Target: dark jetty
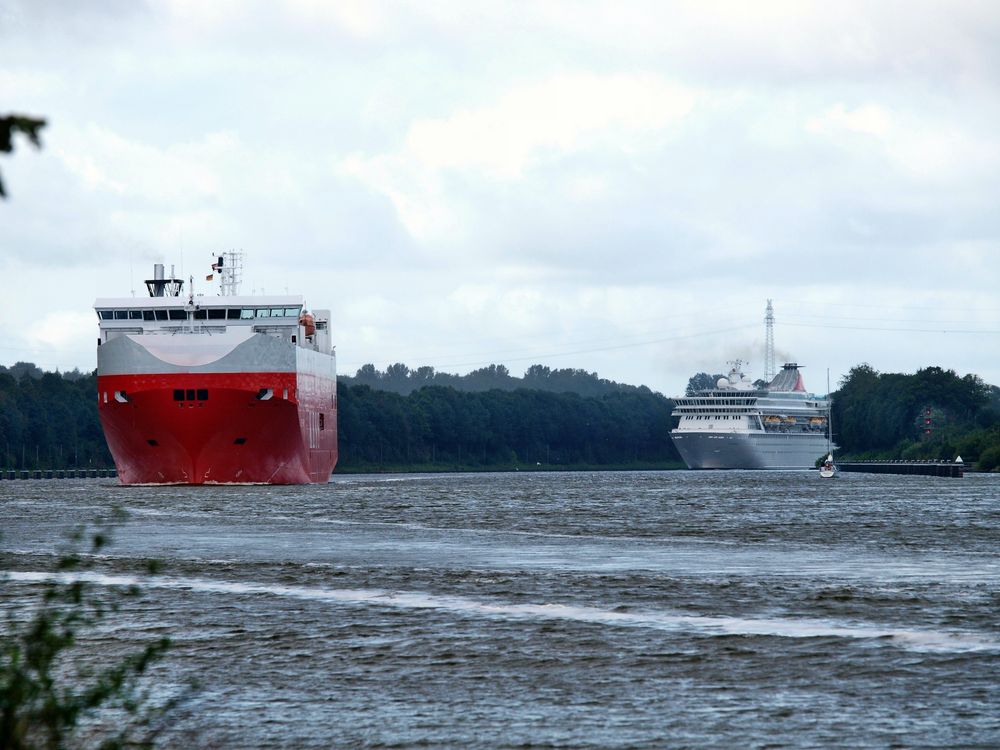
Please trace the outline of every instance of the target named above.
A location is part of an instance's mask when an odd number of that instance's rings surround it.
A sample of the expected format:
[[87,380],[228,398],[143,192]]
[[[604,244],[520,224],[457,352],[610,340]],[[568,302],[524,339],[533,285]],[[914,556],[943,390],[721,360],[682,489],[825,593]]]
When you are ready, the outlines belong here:
[[838,462],[837,467],[844,472],[852,472],[950,477],[960,478],[964,476],[965,465],[960,459],[955,461],[937,460],[905,461],[868,461]]
[[102,469],[89,468],[87,469],[48,469],[20,470],[0,469],[0,480],[54,479],[77,478],[112,478],[117,476],[116,469]]

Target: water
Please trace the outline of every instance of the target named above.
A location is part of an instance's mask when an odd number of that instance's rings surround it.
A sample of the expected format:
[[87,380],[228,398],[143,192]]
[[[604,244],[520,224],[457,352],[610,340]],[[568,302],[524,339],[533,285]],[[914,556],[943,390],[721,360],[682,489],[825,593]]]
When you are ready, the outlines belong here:
[[[87,578],[98,589],[140,580],[144,591],[114,622],[91,636],[89,647],[113,649],[169,633],[176,645],[154,672],[158,696],[179,691],[194,676],[201,686],[176,712],[160,744],[173,747],[574,748],[893,746],[996,747],[1000,739],[1000,475],[947,479],[849,474],[830,482],[797,472],[665,472],[341,477],[325,487],[123,488],[93,481],[0,482],[3,566],[10,574],[0,585],[0,605],[23,609],[51,564],[51,554],[68,530],[120,504],[130,516]],[[139,574],[147,557],[165,561],[164,572],[150,579]]]

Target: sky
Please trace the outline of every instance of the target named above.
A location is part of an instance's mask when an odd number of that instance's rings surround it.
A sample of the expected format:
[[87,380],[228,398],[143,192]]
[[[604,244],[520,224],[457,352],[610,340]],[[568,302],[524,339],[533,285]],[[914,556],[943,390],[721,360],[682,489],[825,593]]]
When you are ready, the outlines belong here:
[[26,359],[49,369],[95,368],[97,329],[94,298],[139,295],[156,261],[194,278],[196,293],[217,294],[204,279],[215,252],[239,248],[246,254],[244,293],[303,294],[309,307],[330,309],[340,373],[397,362],[461,373],[497,362],[519,376],[530,364],[578,368],[676,396],[695,372],[725,372],[727,360],[744,359],[752,379],[764,373],[765,307],[773,299],[777,360],[802,362],[807,387],[821,393],[863,361],[882,372],[909,372],[935,364],[1000,385],[1000,9],[996,2],[816,2],[358,1],[109,0],[102,2],[0,0],[0,110],[45,117],[40,151],[21,141],[0,163],[8,198],[0,206],[0,365]]

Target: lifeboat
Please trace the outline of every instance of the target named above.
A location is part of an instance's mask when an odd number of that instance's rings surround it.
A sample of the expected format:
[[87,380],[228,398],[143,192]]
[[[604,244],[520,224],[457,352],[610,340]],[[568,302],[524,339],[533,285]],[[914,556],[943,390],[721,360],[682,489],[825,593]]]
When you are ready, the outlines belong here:
[[316,329],[314,317],[311,313],[303,312],[299,320],[299,325],[304,328],[304,335],[307,337],[312,337],[315,333]]

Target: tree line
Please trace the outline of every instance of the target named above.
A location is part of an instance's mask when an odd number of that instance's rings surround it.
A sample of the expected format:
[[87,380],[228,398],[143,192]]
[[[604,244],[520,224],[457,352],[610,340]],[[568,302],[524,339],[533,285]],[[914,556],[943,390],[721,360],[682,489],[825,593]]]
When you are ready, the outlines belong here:
[[[549,468],[681,466],[670,437],[672,401],[646,388],[618,384],[582,370],[552,370],[535,364],[519,379],[498,364],[457,378],[463,388],[439,384],[431,367],[412,370],[402,365],[381,373],[366,365],[354,378],[341,377],[338,387],[340,470]],[[842,458],[953,458],[958,455],[986,470],[1000,468],[1000,390],[974,375],[958,376],[954,371],[930,366],[913,374],[881,373],[863,363],[850,371],[833,394],[833,434]],[[98,420],[96,373],[44,372],[29,362],[0,368],[0,469],[112,468],[113,464]],[[716,377],[698,373],[689,388]],[[373,376],[378,387],[356,381]],[[431,372],[430,383],[416,387]],[[506,387],[487,387],[498,382]]]
[[338,384],[338,411],[340,466],[346,469],[393,465],[434,467],[489,468],[616,466],[657,466],[680,465],[680,459],[669,438],[671,401],[646,389],[592,396],[524,389],[467,392],[437,385],[427,386],[404,395],[363,385]]
[[[418,467],[433,468],[491,468],[615,466],[680,466],[680,460],[669,438],[671,401],[643,387],[620,386],[579,370],[552,371],[542,367],[530,368],[524,379],[512,378],[500,365],[463,380],[466,390],[434,384],[400,393],[351,383],[343,377],[338,384],[339,469],[345,470]],[[22,362],[0,369],[0,467],[10,469],[111,468],[113,464],[98,420],[96,374],[44,372],[31,363]],[[487,380],[509,379],[515,382],[548,382],[549,390],[531,388],[474,390]],[[554,391],[558,383],[580,386],[580,390],[598,395]]]
[[113,465],[98,418],[96,374],[44,372],[32,363],[20,362],[9,368],[0,367],[0,468],[16,469],[109,468]]
[[966,463],[978,461],[981,470],[991,470],[1000,467],[1000,388],[987,384],[974,374],[959,376],[954,371],[935,367],[922,368],[913,374],[880,373],[868,364],[861,364],[851,369],[841,382],[839,390],[833,394],[832,414],[835,440],[844,452],[858,458],[953,459],[959,454]]
[[406,395],[427,386],[443,386],[466,392],[495,390],[512,391],[520,389],[537,390],[559,393],[570,392],[593,397],[622,392],[652,393],[647,387],[623,384],[599,377],[596,372],[570,368],[554,369],[538,364],[529,366],[522,377],[513,376],[505,365],[492,364],[461,375],[438,371],[428,365],[412,369],[402,363],[393,363],[381,372],[372,364],[366,364],[357,370],[354,376],[341,376],[339,380],[349,386],[362,385]]

